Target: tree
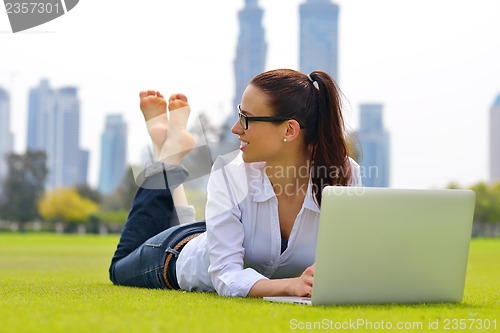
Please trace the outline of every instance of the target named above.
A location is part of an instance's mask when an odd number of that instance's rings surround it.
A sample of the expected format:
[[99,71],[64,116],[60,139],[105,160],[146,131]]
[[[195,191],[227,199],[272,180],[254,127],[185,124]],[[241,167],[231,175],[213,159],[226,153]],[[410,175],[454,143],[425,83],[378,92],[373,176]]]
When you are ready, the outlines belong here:
[[101,204],[102,202],[102,196],[100,192],[90,187],[89,185],[85,184],[84,185],[80,184],[75,187],[75,188],[79,195],[90,200],[96,202],[94,203]]
[[94,215],[94,218],[100,222],[101,223],[103,223],[108,226],[119,226],[121,229],[125,223],[127,219],[129,212],[124,210],[119,210],[121,211],[101,211]]
[[46,165],[46,156],[44,152],[38,151],[27,151],[24,155],[14,154],[10,154],[7,159],[8,167],[8,175],[3,186],[3,196],[0,205],[0,217],[20,223],[20,229],[23,230],[26,222],[31,221],[39,217],[37,206],[37,201],[44,192],[46,179],[48,172]]
[[481,223],[500,223],[500,183],[489,186],[485,182],[481,182],[470,187],[476,194],[475,217],[475,221]]
[[50,192],[48,192],[43,196],[38,205],[39,211],[44,220],[53,222],[74,223],[72,224],[82,223],[86,223],[91,215],[99,211],[99,206],[94,202],[79,195],[75,188],[61,188]]
[[136,184],[134,176],[132,167],[129,167],[121,183],[115,191],[111,194],[103,198],[102,203],[104,211],[118,211],[123,210],[127,211],[131,209],[132,202],[138,189],[138,185]]
[[474,223],[477,235],[486,236],[496,236],[500,235],[500,183],[489,185],[483,182],[481,182],[474,185],[469,188],[475,192],[476,196],[474,216]]
[[492,211],[491,214],[491,222],[498,223],[500,223],[500,182],[496,182],[498,183],[495,183],[490,186],[491,204]]
[[190,130],[197,142],[218,142],[219,140],[221,130],[220,126],[215,125],[210,119],[206,112],[201,112],[198,117],[199,123],[194,125]]

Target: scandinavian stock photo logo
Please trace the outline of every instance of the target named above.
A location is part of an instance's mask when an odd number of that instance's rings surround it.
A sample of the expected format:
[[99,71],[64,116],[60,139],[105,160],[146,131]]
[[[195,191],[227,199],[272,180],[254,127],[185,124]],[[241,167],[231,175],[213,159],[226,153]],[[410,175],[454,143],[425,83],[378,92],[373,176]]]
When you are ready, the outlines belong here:
[[43,24],[53,20],[65,14],[74,8],[78,4],[79,0],[3,0],[13,33],[15,33],[29,29]]

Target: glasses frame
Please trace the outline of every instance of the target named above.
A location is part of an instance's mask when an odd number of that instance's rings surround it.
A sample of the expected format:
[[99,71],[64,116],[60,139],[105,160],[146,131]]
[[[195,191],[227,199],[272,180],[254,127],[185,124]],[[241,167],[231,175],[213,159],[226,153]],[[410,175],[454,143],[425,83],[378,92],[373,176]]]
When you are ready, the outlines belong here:
[[292,117],[285,117],[263,116],[248,116],[242,113],[241,106],[241,104],[238,104],[237,109],[238,107],[238,115],[240,124],[244,130],[247,130],[248,128],[249,121],[270,122],[281,122],[289,120],[295,120],[299,123],[300,127],[301,128],[305,128],[297,120]]

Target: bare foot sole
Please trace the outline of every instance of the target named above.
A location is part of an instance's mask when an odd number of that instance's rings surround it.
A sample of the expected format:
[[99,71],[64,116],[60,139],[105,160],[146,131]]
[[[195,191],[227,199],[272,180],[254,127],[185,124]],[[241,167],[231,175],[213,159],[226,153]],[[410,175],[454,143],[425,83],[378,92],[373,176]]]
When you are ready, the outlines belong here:
[[169,103],[168,107],[169,111],[169,121],[167,125],[167,138],[160,152],[160,159],[170,163],[176,164],[180,162],[185,155],[194,148],[196,143],[194,138],[187,130],[187,123],[190,112],[190,108],[185,95],[181,94],[172,94],[169,99]]
[[166,102],[163,96],[159,92],[148,90],[140,93],[141,101],[140,106],[147,124],[148,132],[153,143],[156,159],[171,164],[179,164],[184,156],[195,147],[196,142],[192,135],[186,129],[190,112],[190,108],[185,95],[181,94],[174,94],[170,96],[168,109],[170,113],[166,114]]
[[[141,91],[139,95],[140,97],[140,107],[147,125],[148,132],[150,136],[154,146],[161,147],[166,139],[166,129],[168,120],[166,111],[167,107],[167,103],[163,96],[160,92],[152,90],[148,90],[146,91]],[[155,148],[155,156],[158,149]]]
[[140,95],[140,107],[144,117],[146,121],[148,121],[156,117],[161,115],[166,114],[167,103],[163,96],[160,92],[151,90],[141,91],[139,95]]
[[196,143],[194,138],[181,123],[172,119],[172,117],[177,116],[182,119],[183,118],[188,118],[190,111],[189,105],[181,108],[170,111],[171,118],[167,125],[167,138],[161,149],[159,156],[159,160],[163,161],[170,164],[179,164],[184,156],[195,147]]

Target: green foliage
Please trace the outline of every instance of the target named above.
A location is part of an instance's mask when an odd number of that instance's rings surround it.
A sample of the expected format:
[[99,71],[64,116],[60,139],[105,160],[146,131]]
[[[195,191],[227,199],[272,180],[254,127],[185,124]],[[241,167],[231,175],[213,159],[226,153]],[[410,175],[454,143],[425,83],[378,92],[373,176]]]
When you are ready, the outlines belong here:
[[483,182],[481,182],[470,187],[476,194],[475,218],[475,222],[484,223],[500,223],[500,183],[489,185]]
[[80,184],[75,187],[75,188],[79,195],[92,201],[100,205],[102,202],[102,196],[100,192],[92,188],[87,184]]
[[22,223],[30,221],[38,217],[37,202],[44,191],[46,178],[48,172],[46,166],[46,156],[44,152],[36,151],[28,151],[25,155],[14,154],[10,154],[7,159],[8,167],[8,175],[3,186],[3,196],[0,205],[0,218]]
[[123,226],[125,223],[127,219],[129,212],[125,210],[122,210],[118,211],[101,211],[93,215],[93,216],[99,223],[103,223],[111,226],[115,225],[116,226]]
[[495,183],[491,186],[492,206],[495,207],[494,211],[492,214],[492,221],[497,221],[495,222],[500,223],[500,182],[496,182],[498,183]]
[[77,192],[75,188],[60,188],[45,194],[40,201],[38,206],[40,214],[44,220],[54,222],[81,223],[86,223],[91,215],[98,211],[99,207],[96,203],[83,197]]

